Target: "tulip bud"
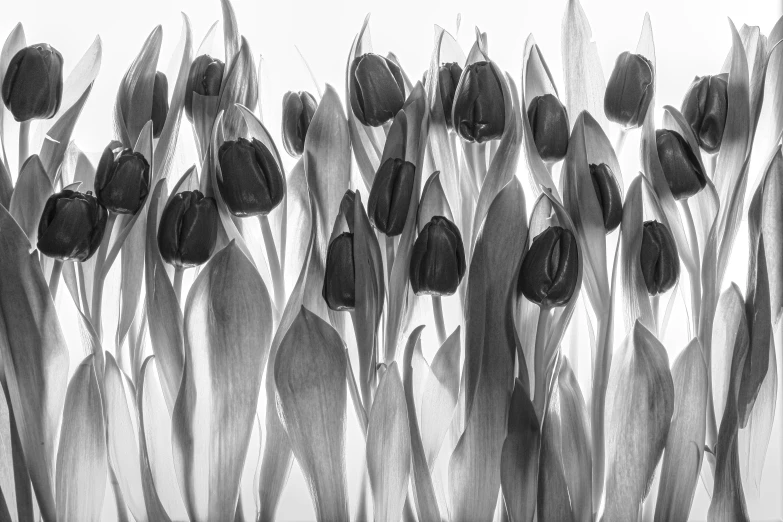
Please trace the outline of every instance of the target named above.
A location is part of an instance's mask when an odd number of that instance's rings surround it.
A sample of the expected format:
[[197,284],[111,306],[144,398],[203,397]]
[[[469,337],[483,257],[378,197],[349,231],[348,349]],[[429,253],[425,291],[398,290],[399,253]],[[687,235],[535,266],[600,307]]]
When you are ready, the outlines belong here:
[[668,228],[661,223],[653,220],[644,222],[640,259],[641,269],[648,292],[652,296],[664,293],[671,289],[678,280],[680,267],[676,244]]
[[455,62],[442,64],[438,72],[439,77],[438,81],[441,100],[446,122],[448,128],[453,129],[452,112],[454,99],[456,90],[462,71],[461,66]]
[[382,56],[371,53],[367,53],[354,59],[350,67],[349,78],[352,83],[350,93],[352,110],[357,119],[364,125],[377,127],[392,119],[403,106],[405,99],[405,86],[400,68],[393,62]]
[[168,94],[168,84],[166,75],[158,71],[155,76],[153,88],[152,107],[151,119],[153,126],[153,137],[158,139],[164,127],[169,109]]
[[518,282],[518,289],[527,299],[544,308],[563,306],[569,302],[577,286],[578,272],[578,254],[577,241],[570,230],[557,226],[551,226],[534,238],[522,262]]
[[376,174],[370,193],[368,201],[368,212],[371,223],[379,230],[388,236],[395,236],[402,233],[407,216],[414,185],[415,167],[412,163],[398,158],[388,158],[381,166]]
[[694,80],[685,96],[682,107],[682,114],[690,126],[697,138],[700,146],[708,153],[718,152],[721,144],[727,116],[728,104],[728,74],[724,73],[719,75],[698,77]]
[[688,142],[676,131],[658,129],[656,133],[656,140],[657,150],[663,172],[674,198],[678,200],[693,196],[706,186],[706,178],[699,161]]
[[590,164],[589,168],[592,181],[602,212],[604,227],[607,233],[611,232],[618,227],[622,220],[622,199],[617,181],[610,167],[604,163],[598,165]]
[[56,114],[62,101],[63,81],[62,67],[63,63],[63,57],[56,49],[47,44],[35,44],[18,51],[10,61],[2,83],[2,98],[5,105],[18,123],[34,119],[50,119]]
[[556,96],[551,94],[534,97],[528,108],[527,115],[535,144],[539,154],[544,162],[554,162],[562,160],[566,155],[570,130],[568,117],[564,106]]
[[309,92],[303,91],[296,93],[288,91],[283,98],[282,131],[283,145],[288,154],[293,157],[301,156],[304,150],[304,144],[307,131],[317,107],[317,103],[314,97]]
[[275,157],[265,145],[255,138],[250,141],[240,137],[235,141],[225,141],[217,152],[222,175],[218,180],[219,190],[230,212],[239,217],[266,215],[282,201],[285,191],[285,180]]
[[651,63],[645,56],[623,52],[618,57],[606,87],[604,103],[605,114],[609,120],[622,125],[627,128],[635,128],[642,125],[653,96],[654,85],[654,71]]
[[225,67],[225,63],[218,59],[214,59],[210,56],[205,54],[196,58],[191,65],[186,89],[184,106],[187,117],[192,123],[192,108],[193,92],[203,96],[219,96]]
[[104,151],[97,168],[94,182],[97,200],[109,211],[121,214],[135,214],[142,206],[149,192],[150,180],[150,169],[149,164],[143,155],[128,148],[115,152],[109,145]]
[[168,203],[164,209],[160,220],[157,237],[158,244],[161,255],[164,261],[178,268],[187,268],[204,264],[210,257],[216,244],[218,223],[218,212],[214,198],[204,196],[197,190],[176,194]]
[[107,211],[90,192],[82,193],[69,190],[64,190],[50,196],[46,203],[39,222],[37,247],[40,252],[49,257],[62,260],[76,260],[84,262],[90,258],[98,248],[103,237],[107,221]]
[[481,143],[498,138],[502,135],[505,125],[505,104],[501,84],[491,64],[485,61],[480,61],[467,66],[463,73],[463,78],[454,95],[453,112],[452,116],[456,132],[466,141]]
[[447,296],[455,293],[466,271],[466,262],[462,238],[459,230],[454,223],[441,216],[434,216],[422,229],[413,247],[410,262],[409,276],[412,288],[416,295]]
[[353,310],[355,306],[355,273],[353,247],[353,233],[345,232],[336,237],[329,245],[327,253],[324,281],[322,295],[329,308],[335,311]]

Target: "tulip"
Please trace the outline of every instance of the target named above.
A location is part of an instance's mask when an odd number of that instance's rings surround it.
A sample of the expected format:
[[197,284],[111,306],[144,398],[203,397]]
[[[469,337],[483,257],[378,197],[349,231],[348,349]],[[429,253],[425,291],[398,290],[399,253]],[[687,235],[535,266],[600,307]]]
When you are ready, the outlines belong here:
[[12,58],[6,70],[2,85],[2,98],[5,105],[12,114],[17,122],[24,122],[33,119],[51,119],[59,110],[62,99],[63,81],[62,67],[63,63],[63,57],[56,49],[47,44],[36,44],[19,50]]
[[250,141],[240,137],[235,141],[225,141],[217,152],[222,176],[218,178],[219,190],[230,212],[239,217],[266,215],[282,201],[285,191],[285,179],[274,155],[265,145],[255,138]]
[[578,251],[576,239],[570,230],[557,226],[551,226],[534,238],[521,264],[518,282],[518,289],[526,298],[544,308],[563,306],[569,302],[577,286],[578,274]]
[[173,196],[164,209],[160,219],[157,237],[159,249],[163,260],[177,268],[187,268],[201,265],[209,259],[216,245],[218,224],[218,212],[214,198],[204,196],[198,190],[182,192]]
[[377,127],[392,119],[403,106],[405,99],[405,88],[400,68],[392,61],[382,56],[370,53],[354,58],[349,73],[351,105],[352,110],[357,119],[364,125]]
[[455,293],[466,271],[466,262],[462,238],[459,230],[454,223],[441,216],[433,216],[431,220],[423,227],[413,247],[410,261],[409,276],[412,288],[416,295],[429,295],[434,297],[447,296]]
[[728,96],[727,89],[728,73],[710,76],[697,77],[691,85],[684,99],[681,111],[697,138],[700,146],[708,153],[714,153],[719,151],[724,131],[727,116],[728,104]]
[[618,57],[606,87],[604,103],[605,114],[609,120],[620,124],[627,128],[635,128],[642,125],[653,96],[654,86],[654,73],[652,63],[644,56],[623,51]]
[[640,259],[641,269],[648,292],[652,296],[666,292],[674,286],[679,276],[679,259],[676,244],[668,228],[660,222],[652,220],[644,222]]
[[322,295],[329,308],[335,311],[353,310],[355,306],[355,273],[353,247],[353,233],[345,232],[336,237],[329,245],[327,253],[324,281]]
[[219,96],[225,67],[225,63],[206,54],[196,58],[191,65],[186,89],[184,106],[187,118],[192,122],[192,109],[193,92],[203,96]]
[[592,181],[600,207],[601,207],[604,226],[607,233],[611,232],[618,227],[622,220],[622,199],[617,181],[610,167],[604,163],[598,165],[590,164],[589,168]]
[[71,260],[86,261],[96,252],[103,238],[108,216],[107,211],[90,192],[82,193],[69,190],[64,190],[50,196],[46,203],[39,222],[37,247],[40,252],[49,257],[61,260]]
[[461,66],[455,62],[441,64],[438,73],[439,77],[438,81],[441,100],[447,127],[453,130],[452,112],[456,89],[462,72]]
[[153,125],[153,137],[158,139],[164,127],[169,109],[168,94],[168,84],[166,75],[158,71],[155,76],[153,88],[152,107],[151,118]]
[[480,61],[467,66],[463,73],[463,77],[455,92],[452,117],[456,132],[466,141],[481,143],[498,138],[502,135],[505,125],[505,103],[500,80],[491,64],[485,61]]
[[541,158],[546,162],[554,162],[562,160],[566,155],[570,130],[568,117],[565,107],[555,95],[546,94],[541,96],[537,96],[531,101],[527,111],[527,115],[536,147]]
[[676,131],[658,129],[656,133],[656,142],[657,150],[663,172],[673,196],[678,200],[693,196],[706,186],[706,177],[703,171],[699,160],[687,141]]
[[150,168],[149,164],[143,155],[128,148],[115,151],[109,145],[104,151],[98,165],[95,177],[95,188],[97,200],[109,211],[120,214],[135,214],[142,206],[149,192],[150,180]]
[[304,150],[304,144],[307,131],[317,107],[317,103],[314,97],[309,92],[303,91],[296,93],[288,91],[283,98],[282,130],[283,144],[285,149],[291,157],[296,157],[301,156]]
[[414,185],[415,167],[412,163],[398,158],[388,158],[380,167],[373,182],[368,201],[368,212],[370,221],[378,230],[391,237],[401,234],[403,230],[407,216]]

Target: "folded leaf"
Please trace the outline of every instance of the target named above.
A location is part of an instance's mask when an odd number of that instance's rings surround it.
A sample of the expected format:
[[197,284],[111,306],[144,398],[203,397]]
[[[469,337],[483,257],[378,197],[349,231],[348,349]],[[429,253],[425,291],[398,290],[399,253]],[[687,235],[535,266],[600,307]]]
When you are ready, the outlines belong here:
[[[246,134],[247,128],[243,117],[236,105],[240,104],[254,111],[258,103],[258,85],[257,72],[252,52],[246,39],[241,37],[240,46],[237,55],[227,55],[226,71],[221,85],[217,112],[224,112],[223,121],[224,140],[234,140]],[[231,35],[226,35],[227,39]]]
[[553,386],[548,402],[541,434],[539,467],[538,472],[537,510],[539,518],[543,520],[574,521],[575,517],[570,504],[568,489],[562,458],[562,450],[560,445],[562,416],[560,412],[561,395],[559,386]]
[[152,113],[153,89],[159,55],[163,37],[162,26],[157,25],[144,42],[140,51],[125,74],[118,90],[115,107],[115,124],[119,139],[126,148],[132,147],[140,137],[142,130],[149,120]]
[[453,222],[454,218],[452,211],[440,180],[440,171],[435,171],[427,180],[423,188],[418,210],[417,227],[419,232],[434,216],[440,216],[445,217]]
[[537,491],[539,473],[539,455],[541,440],[539,429],[539,422],[532,403],[525,388],[519,379],[516,379],[509,409],[508,431],[501,453],[501,486],[507,512],[511,522],[533,522],[536,509]]

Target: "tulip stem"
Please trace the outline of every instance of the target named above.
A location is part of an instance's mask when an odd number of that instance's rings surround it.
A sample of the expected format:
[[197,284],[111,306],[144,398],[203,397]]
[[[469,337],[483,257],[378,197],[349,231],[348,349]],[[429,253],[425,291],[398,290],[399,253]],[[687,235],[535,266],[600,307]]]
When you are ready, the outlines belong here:
[[536,333],[534,352],[535,386],[534,402],[535,410],[539,415],[539,420],[543,420],[545,405],[546,383],[546,354],[545,354],[550,312],[548,308],[540,307]]
[[618,162],[622,151],[629,131],[622,127],[615,143],[614,148],[615,155],[618,159]]
[[102,340],[101,314],[103,288],[105,280],[104,266],[108,249],[117,215],[116,213],[109,212],[106,224],[104,235],[100,245],[94,267],[94,278],[91,308],[92,325],[99,339]]
[[446,339],[446,331],[444,318],[441,297],[439,296],[432,296],[432,305],[439,345],[443,345]]
[[21,172],[23,166],[29,155],[29,140],[30,120],[21,122],[19,132],[19,147],[18,170]]
[[279,313],[282,313],[285,304],[284,285],[284,278],[277,252],[272,231],[269,223],[268,216],[264,215],[259,215],[259,222],[266,250],[268,263],[272,280],[275,304]]
[[391,275],[394,261],[395,257],[394,244],[394,237],[386,236],[386,247],[387,269],[387,280],[391,283]]
[[603,494],[605,475],[605,403],[612,357],[612,352],[610,348],[612,329],[612,307],[608,305],[606,310],[597,317],[598,326],[596,344],[596,358],[594,367],[593,394],[591,402],[592,414],[592,433],[593,455],[592,484],[593,514],[598,515]]
[[55,302],[57,293],[63,266],[63,261],[55,258],[49,282],[49,287],[53,302],[54,300]]
[[173,282],[173,287],[177,301],[181,305],[182,284],[183,282],[184,268],[180,267],[175,267]]

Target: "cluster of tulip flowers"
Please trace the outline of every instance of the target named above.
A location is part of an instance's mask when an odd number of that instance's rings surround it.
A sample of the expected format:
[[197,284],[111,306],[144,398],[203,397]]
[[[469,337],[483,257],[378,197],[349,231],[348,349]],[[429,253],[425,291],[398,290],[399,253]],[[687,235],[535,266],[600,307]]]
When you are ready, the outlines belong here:
[[[224,60],[209,56],[215,25],[195,53],[190,25],[184,14],[178,72],[170,93],[167,75],[157,70],[162,28],[153,30],[119,86],[114,113],[116,133],[95,167],[70,139],[101,64],[98,38],[64,82],[61,53],[48,44],[27,45],[21,24],[11,32],[0,53],[0,377],[0,520],[101,520],[106,491],[115,499],[117,520],[243,520],[253,504],[258,521],[274,520],[294,458],[306,479],[317,520],[410,521],[683,521],[689,518],[697,486],[707,488],[710,522],[749,520],[746,491],[758,489],[774,419],[783,294],[783,177],[781,95],[783,20],[766,37],[755,27],[729,25],[733,42],[722,71],[693,80],[679,109],[665,105],[661,127],[655,119],[656,67],[651,20],[646,16],[637,48],[620,54],[606,82],[586,15],[577,0],[568,0],[563,23],[563,89],[559,92],[532,34],[525,43],[521,79],[503,72],[487,51],[487,35],[479,32],[467,56],[450,33],[438,27],[430,67],[414,85],[395,56],[374,54],[366,19],[348,55],[344,104],[332,86],[285,94],[279,140],[296,163],[289,173],[260,115],[258,68],[229,1],[222,0]],[[750,244],[746,292],[724,281],[734,241],[746,211]],[[76,310],[85,358],[73,366],[58,314],[66,304]],[[193,130],[198,158],[184,174],[172,172],[179,135]],[[641,173],[623,173],[618,157],[629,133],[640,132]],[[672,309],[679,303],[688,313],[673,362],[664,343]],[[253,502],[240,494],[254,432],[261,433]],[[348,495],[346,449],[367,463],[358,490]],[[345,447],[349,405],[366,443],[360,450]],[[10,117],[18,123],[18,175],[12,176],[8,158]],[[103,301],[110,298],[119,311],[113,340],[104,335]],[[567,342],[565,333],[578,321],[588,326],[588,341]],[[746,205],[753,153],[765,159]],[[580,357],[591,360],[589,379],[577,378]],[[119,294],[103,294],[111,274],[119,277]],[[183,277],[190,268],[193,282],[183,297]],[[72,299],[57,298],[61,280]],[[614,345],[615,328],[622,328],[623,342]],[[527,212],[526,191],[536,199]]]

